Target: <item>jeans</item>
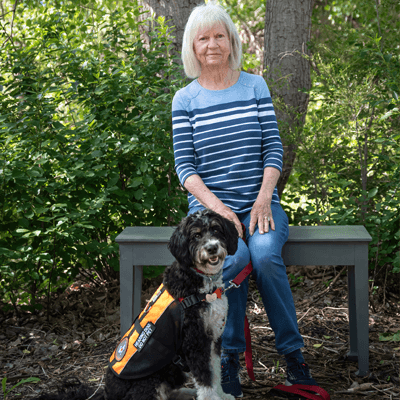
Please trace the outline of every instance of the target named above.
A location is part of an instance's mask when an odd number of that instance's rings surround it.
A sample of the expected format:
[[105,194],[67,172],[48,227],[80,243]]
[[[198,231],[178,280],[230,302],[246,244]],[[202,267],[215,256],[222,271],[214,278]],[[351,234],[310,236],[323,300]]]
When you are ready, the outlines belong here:
[[[229,286],[229,281],[235,278],[238,274],[251,260],[253,267],[253,274],[271,326],[275,334],[275,343],[278,353],[284,355],[304,347],[304,343],[298,329],[296,313],[293,299],[283,260],[281,256],[282,248],[287,240],[289,231],[288,218],[280,204],[271,203],[271,209],[275,225],[275,232],[270,227],[268,233],[260,234],[257,225],[253,236],[249,235],[250,212],[236,215],[246,228],[246,243],[239,237],[238,250],[233,256],[226,256],[223,268],[223,279],[225,287]],[[227,320],[222,338],[222,348],[225,353],[245,352],[246,347],[244,332],[244,319],[246,312],[247,297],[249,284],[249,277],[247,277],[238,288],[230,289],[227,293],[228,302],[229,306]],[[198,206],[190,209],[188,215],[205,207]]]

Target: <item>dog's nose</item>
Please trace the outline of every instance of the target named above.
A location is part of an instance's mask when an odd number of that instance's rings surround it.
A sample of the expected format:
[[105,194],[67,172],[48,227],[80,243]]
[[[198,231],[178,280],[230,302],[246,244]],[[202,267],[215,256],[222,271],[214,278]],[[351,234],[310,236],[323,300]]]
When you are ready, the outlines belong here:
[[217,252],[218,248],[218,244],[216,243],[209,243],[205,245],[205,250],[210,254],[218,253]]

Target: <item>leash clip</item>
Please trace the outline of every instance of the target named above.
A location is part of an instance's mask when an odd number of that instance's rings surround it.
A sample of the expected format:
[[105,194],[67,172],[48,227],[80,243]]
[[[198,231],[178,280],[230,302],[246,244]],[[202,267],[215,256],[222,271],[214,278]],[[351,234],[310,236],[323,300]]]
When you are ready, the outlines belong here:
[[225,292],[233,288],[238,288],[240,287],[240,283],[238,286],[237,284],[232,281],[234,280],[230,280],[230,282],[229,280],[230,286],[229,286],[223,291]]

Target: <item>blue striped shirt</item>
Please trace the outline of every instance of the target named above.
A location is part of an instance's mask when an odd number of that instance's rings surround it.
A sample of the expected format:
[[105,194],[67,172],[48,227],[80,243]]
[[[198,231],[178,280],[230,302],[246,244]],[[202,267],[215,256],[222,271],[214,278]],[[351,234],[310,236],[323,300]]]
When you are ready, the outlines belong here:
[[[264,167],[273,167],[282,172],[282,161],[283,149],[269,90],[263,77],[247,73],[242,71],[238,81],[231,87],[217,91],[205,89],[195,80],[175,94],[172,105],[173,142],[176,172],[182,185],[189,176],[197,173],[211,192],[236,213],[244,213],[251,210],[261,187]],[[189,208],[200,205],[197,199],[190,192],[188,196]],[[271,202],[280,203],[276,187]]]

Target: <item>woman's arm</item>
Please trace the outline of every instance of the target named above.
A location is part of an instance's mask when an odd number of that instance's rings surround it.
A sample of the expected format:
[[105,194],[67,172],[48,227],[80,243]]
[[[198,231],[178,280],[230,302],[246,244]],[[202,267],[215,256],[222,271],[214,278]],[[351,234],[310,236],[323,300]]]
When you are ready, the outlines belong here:
[[269,200],[269,204],[271,202],[274,190],[277,184],[278,180],[280,176],[280,171],[277,169],[273,167],[267,167],[264,169],[262,185],[260,191],[258,195],[258,198],[263,199]]
[[184,183],[184,186],[203,206],[212,210],[231,221],[235,224],[240,237],[242,237],[242,229],[241,224],[237,216],[229,207],[225,206],[221,200],[207,188],[200,176],[195,174],[188,177]]

